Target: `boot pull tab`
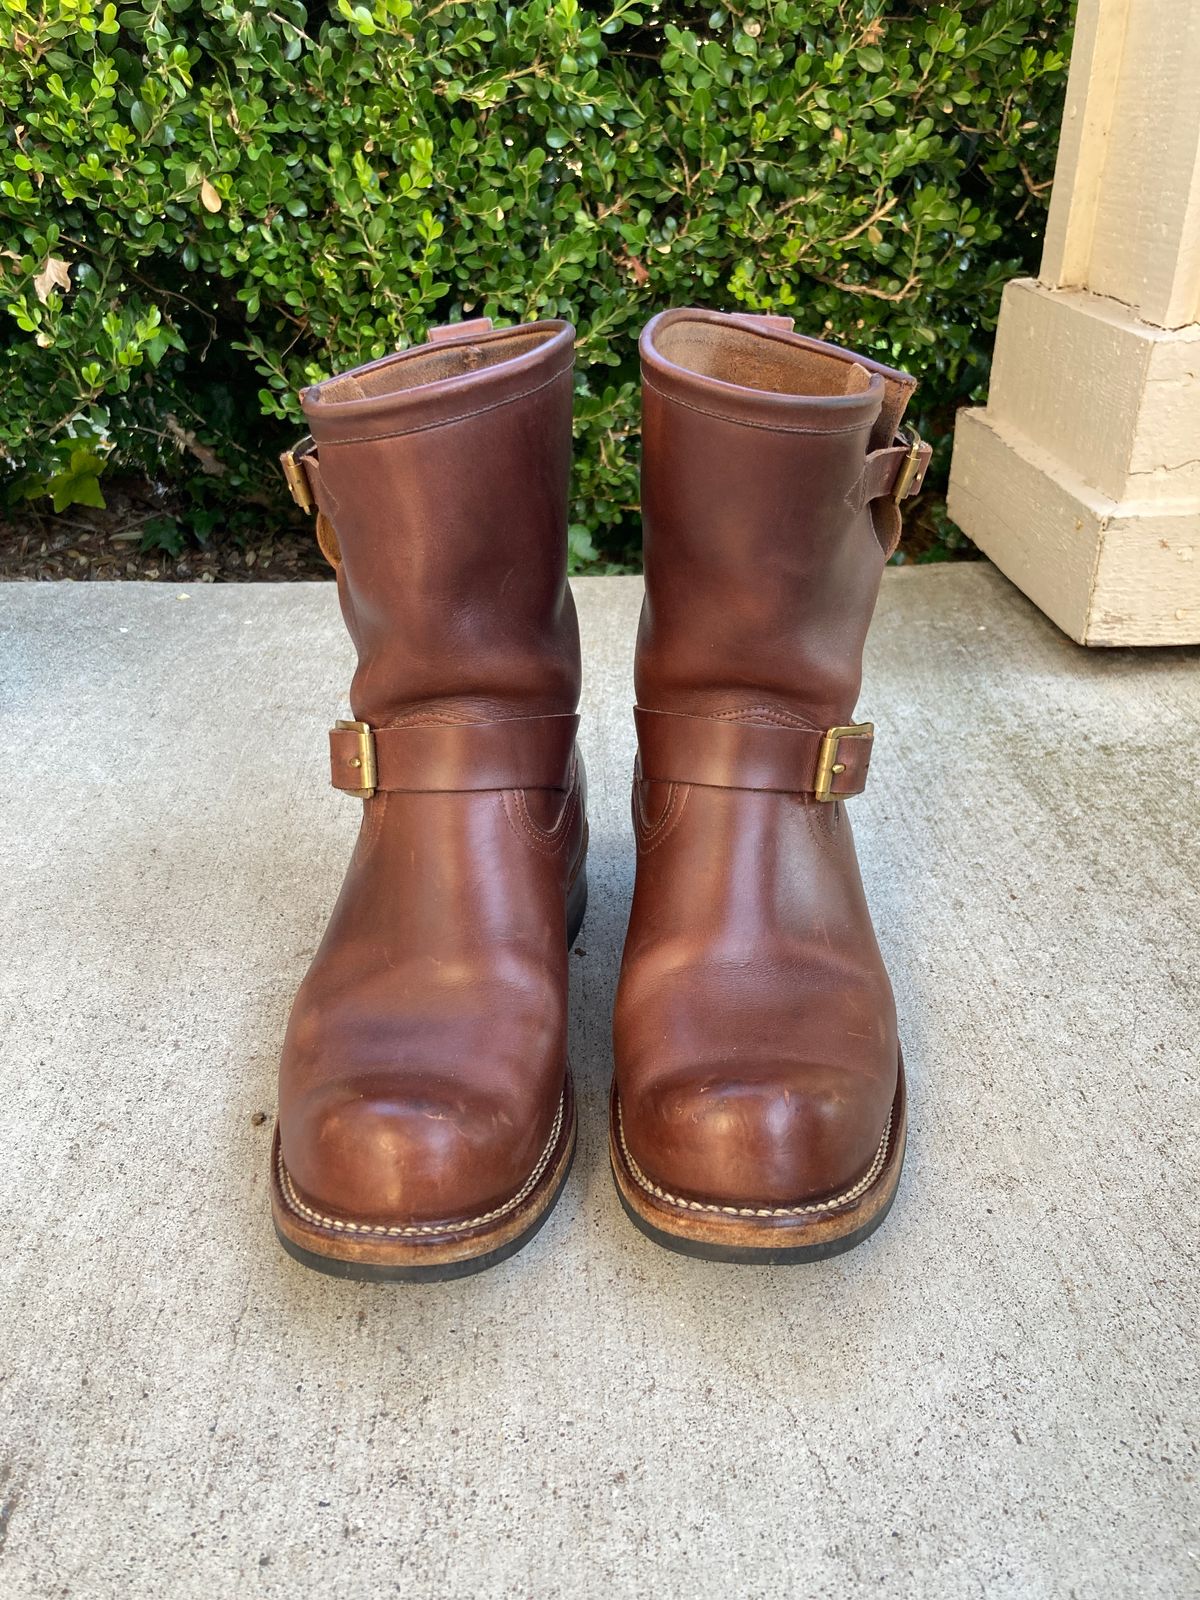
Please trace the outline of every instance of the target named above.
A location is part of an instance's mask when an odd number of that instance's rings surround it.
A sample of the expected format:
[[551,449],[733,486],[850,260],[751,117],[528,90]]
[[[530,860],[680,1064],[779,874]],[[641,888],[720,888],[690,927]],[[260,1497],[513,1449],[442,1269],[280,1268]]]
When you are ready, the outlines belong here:
[[769,314],[753,314],[737,312],[736,314],[741,320],[755,325],[767,331],[772,331],[789,333],[794,331],[795,325],[795,319],[791,317]]
[[473,319],[429,328],[427,332],[427,343],[438,343],[460,337],[474,336],[491,332],[493,327],[492,320],[487,317]]

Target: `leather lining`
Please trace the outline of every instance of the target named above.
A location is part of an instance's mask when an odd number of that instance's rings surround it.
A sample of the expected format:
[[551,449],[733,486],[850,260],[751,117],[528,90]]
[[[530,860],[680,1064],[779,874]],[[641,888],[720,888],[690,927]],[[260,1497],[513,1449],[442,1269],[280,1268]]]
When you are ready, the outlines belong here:
[[409,349],[347,375],[327,379],[308,392],[322,403],[368,398],[410,390],[505,363],[552,338],[554,333],[538,326],[503,330],[485,337],[473,334],[468,324],[462,343],[437,340],[430,344]]
[[836,360],[797,341],[786,341],[730,324],[723,326],[701,321],[679,320],[663,327],[657,341],[659,351],[669,361],[695,374],[748,388],[786,394],[826,397],[862,393],[870,387],[870,375],[859,363]]

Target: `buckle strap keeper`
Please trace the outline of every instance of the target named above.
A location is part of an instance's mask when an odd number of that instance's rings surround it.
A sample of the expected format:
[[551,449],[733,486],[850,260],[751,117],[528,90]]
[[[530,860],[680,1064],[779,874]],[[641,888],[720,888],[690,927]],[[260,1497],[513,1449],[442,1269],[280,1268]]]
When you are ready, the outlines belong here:
[[[862,792],[865,786],[875,725],[866,723],[858,725],[842,725],[831,728],[821,737],[812,793],[817,801],[824,802]],[[848,740],[862,741],[863,759],[857,766],[857,776],[846,780],[841,776],[847,773],[853,764],[847,759],[848,753],[842,751],[842,742]]]
[[920,492],[932,457],[932,447],[923,441],[915,430],[906,426],[899,430],[892,445],[873,452],[867,456],[863,472],[850,499],[855,511],[874,501],[889,500],[898,508],[904,500]]
[[932,447],[925,443],[913,427],[904,426],[898,430],[897,439],[901,442],[899,448],[904,450],[889,497],[898,504],[908,497],[919,493],[924,484],[924,478],[932,457]]
[[640,774],[643,779],[711,787],[810,795],[821,802],[850,798],[865,789],[874,733],[874,724],[839,725],[823,731],[656,711],[634,707],[638,735]]
[[357,798],[370,799],[378,786],[378,773],[374,733],[369,724],[362,721],[338,720],[330,732],[331,780],[333,786]]
[[329,733],[332,786],[357,798],[368,799],[377,792],[476,792],[513,789],[567,790],[571,783],[578,716],[511,717],[483,723],[417,723],[378,729],[363,721],[338,721]]
[[280,455],[280,462],[284,477],[295,502],[305,514],[316,514],[316,538],[322,553],[331,566],[337,569],[341,563],[340,545],[331,520],[321,503],[319,464],[316,442],[312,435],[306,435],[296,446]]
[[314,470],[316,466],[316,445],[312,435],[306,435],[296,446],[280,455],[280,464],[292,498],[302,511],[309,513],[316,511],[317,503],[315,484],[309,478],[309,464]]

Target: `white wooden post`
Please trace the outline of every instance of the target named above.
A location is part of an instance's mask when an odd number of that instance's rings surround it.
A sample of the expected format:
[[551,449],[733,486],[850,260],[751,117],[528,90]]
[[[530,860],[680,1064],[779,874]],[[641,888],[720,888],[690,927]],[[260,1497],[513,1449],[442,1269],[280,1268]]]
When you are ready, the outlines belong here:
[[949,493],[949,514],[986,554],[1074,640],[1091,645],[1200,643],[1200,0],[1080,0],[1061,139],[1040,276],[1009,283],[1003,296],[987,407],[962,411],[957,423]]

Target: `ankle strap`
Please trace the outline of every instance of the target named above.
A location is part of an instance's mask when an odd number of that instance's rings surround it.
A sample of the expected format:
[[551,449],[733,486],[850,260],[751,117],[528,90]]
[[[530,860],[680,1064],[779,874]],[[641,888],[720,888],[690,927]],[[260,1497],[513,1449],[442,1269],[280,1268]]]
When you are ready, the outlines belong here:
[[439,792],[471,792],[512,789],[568,790],[571,781],[578,716],[511,717],[489,722],[457,723],[417,723],[377,729],[364,722],[340,721],[330,731],[331,781],[335,788],[365,800],[378,791]]
[[332,521],[322,502],[323,498],[316,443],[312,435],[307,435],[290,450],[283,452],[279,458],[284,477],[294,501],[303,512],[316,515],[316,535],[319,546],[327,561],[336,570],[341,564],[340,547]]
[[874,732],[873,724],[843,725],[820,731],[699,716],[657,712],[635,706],[634,715],[638,733],[640,774],[643,779],[711,787],[813,795],[819,801],[845,799],[865,789]]
[[852,501],[855,511],[879,499],[889,499],[898,505],[905,499],[920,493],[932,455],[932,449],[912,428],[902,427],[891,446],[871,452],[867,457],[863,472],[856,487]]

